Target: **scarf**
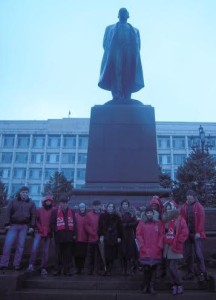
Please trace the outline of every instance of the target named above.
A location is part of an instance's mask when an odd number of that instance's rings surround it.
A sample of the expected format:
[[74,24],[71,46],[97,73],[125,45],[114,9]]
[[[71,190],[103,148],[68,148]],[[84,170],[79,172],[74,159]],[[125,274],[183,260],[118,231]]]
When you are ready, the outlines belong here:
[[165,243],[170,245],[174,243],[173,242],[175,235],[175,219],[173,219],[169,221],[167,231],[166,229],[165,239]]
[[[57,231],[64,230],[66,229],[63,213],[62,209],[63,208],[59,207],[57,213]],[[74,223],[72,211],[69,207],[66,212],[66,214],[67,222],[66,222],[70,231],[73,231],[74,229]]]

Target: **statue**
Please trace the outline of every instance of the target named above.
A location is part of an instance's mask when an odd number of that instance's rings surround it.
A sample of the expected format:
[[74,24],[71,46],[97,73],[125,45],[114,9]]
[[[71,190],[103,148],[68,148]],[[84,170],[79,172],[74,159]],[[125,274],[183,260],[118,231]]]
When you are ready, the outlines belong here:
[[133,27],[131,24],[127,23],[127,19],[129,18],[129,14],[126,8],[120,8],[118,16],[119,20],[116,24],[108,26],[105,31],[103,42],[104,53],[101,65],[100,76],[98,86],[103,89],[108,90],[112,92],[113,100],[122,101],[126,101],[131,99],[131,94],[138,91],[144,87],[144,82],[141,62],[140,53],[140,39],[139,30]]

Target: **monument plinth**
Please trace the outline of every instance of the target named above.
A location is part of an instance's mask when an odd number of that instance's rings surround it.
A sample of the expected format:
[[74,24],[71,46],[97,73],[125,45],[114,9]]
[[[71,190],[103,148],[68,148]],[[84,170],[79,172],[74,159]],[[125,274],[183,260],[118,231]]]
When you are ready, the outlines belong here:
[[157,155],[156,146],[156,136],[154,107],[145,105],[116,105],[107,105],[95,106],[92,108],[91,115],[89,137],[88,155],[86,171],[86,187],[90,188],[99,187],[103,189],[121,188],[140,189],[158,186],[159,182],[158,175]]

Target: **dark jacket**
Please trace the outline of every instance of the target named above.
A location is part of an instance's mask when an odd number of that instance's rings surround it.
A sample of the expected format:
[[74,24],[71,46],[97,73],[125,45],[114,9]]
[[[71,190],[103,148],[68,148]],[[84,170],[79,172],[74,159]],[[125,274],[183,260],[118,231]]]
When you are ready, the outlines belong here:
[[22,200],[19,195],[16,198],[12,199],[9,203],[7,207],[6,215],[5,226],[13,224],[26,224],[30,227],[34,228],[35,227],[36,219],[36,207],[34,202],[29,198],[25,200]]
[[123,233],[122,232],[122,226],[120,217],[115,213],[111,214],[110,214],[106,212],[103,214],[101,214],[99,218],[98,233],[99,236],[104,236],[104,243],[108,245],[114,245],[118,243],[117,240],[118,238],[122,238]]
[[68,225],[67,212],[69,208],[66,209],[66,211],[63,211],[63,215],[65,224],[65,229],[63,230],[57,230],[57,216],[58,208],[57,208],[52,211],[50,221],[50,226],[51,232],[55,233],[54,234],[55,242],[57,243],[61,243],[74,242],[76,237],[76,224],[75,215],[73,209],[72,211],[74,226],[74,227],[73,231],[69,229]]

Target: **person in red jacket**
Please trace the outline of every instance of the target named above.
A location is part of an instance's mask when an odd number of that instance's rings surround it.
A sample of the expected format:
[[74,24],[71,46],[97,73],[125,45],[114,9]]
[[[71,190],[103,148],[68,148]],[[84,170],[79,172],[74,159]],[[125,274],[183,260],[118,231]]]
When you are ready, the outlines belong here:
[[193,190],[187,190],[187,198],[186,202],[182,205],[181,210],[181,216],[185,219],[189,229],[189,236],[185,243],[185,257],[188,269],[186,275],[185,273],[184,279],[194,279],[194,261],[196,256],[198,262],[199,274],[199,281],[204,281],[206,278],[206,270],[204,258],[202,248],[202,240],[206,238],[205,229],[205,212],[203,207],[198,200],[196,194]]
[[178,269],[178,263],[183,257],[183,248],[185,240],[188,238],[189,231],[185,220],[180,214],[179,210],[177,210],[173,202],[168,202],[165,206],[165,211],[162,217],[162,220],[165,224],[164,248],[163,255],[167,262],[167,265],[170,276],[172,287],[172,294],[174,295],[183,293],[182,279]]
[[87,235],[88,244],[87,253],[87,273],[88,275],[92,275],[95,268],[97,273],[98,273],[102,272],[103,266],[99,249],[99,243],[98,245],[99,240],[98,233],[98,226],[99,218],[101,214],[101,202],[98,200],[94,200],[92,204],[93,208],[91,211],[87,213],[86,218],[85,227]]
[[156,270],[157,265],[161,263],[162,257],[163,244],[164,226],[162,221],[158,221],[154,220],[154,211],[151,206],[147,207],[144,213],[143,219],[139,221],[139,223],[136,229],[136,237],[138,242],[139,248],[139,262],[143,267],[144,274],[144,279],[142,291],[145,293],[155,294],[154,284],[155,280]]
[[75,214],[76,223],[77,227],[77,232],[75,246],[75,254],[74,256],[75,258],[76,274],[81,274],[84,268],[85,261],[87,252],[88,239],[86,230],[85,226],[87,214],[86,211],[86,207],[85,203],[81,203],[80,202],[78,211]]
[[43,244],[41,262],[41,273],[42,277],[47,275],[47,271],[46,269],[48,260],[50,241],[51,241],[50,220],[51,215],[53,207],[53,199],[50,195],[46,196],[42,203],[42,208],[41,206],[38,210],[37,208],[36,219],[36,232],[32,246],[31,252],[28,269],[26,269],[30,272],[34,271],[36,258],[37,256],[38,251],[41,241]]
[[154,211],[154,219],[157,220],[161,220],[161,216],[163,212],[163,204],[160,199],[159,197],[160,196],[154,195],[150,201],[148,206],[151,206]]

